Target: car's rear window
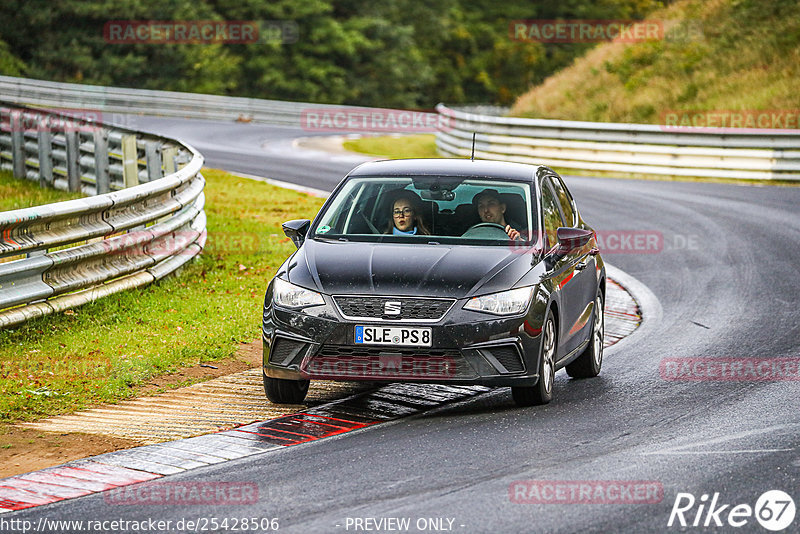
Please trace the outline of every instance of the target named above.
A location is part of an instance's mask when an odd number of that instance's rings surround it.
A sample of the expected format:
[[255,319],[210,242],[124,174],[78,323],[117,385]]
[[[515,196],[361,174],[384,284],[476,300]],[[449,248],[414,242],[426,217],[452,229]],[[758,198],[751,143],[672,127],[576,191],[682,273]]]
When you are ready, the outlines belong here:
[[355,178],[348,181],[316,219],[311,237],[330,239],[349,239],[363,241],[402,240],[490,245],[507,243],[509,238],[500,227],[509,225],[521,234],[521,239],[529,243],[536,240],[538,215],[534,206],[532,184],[522,182],[428,176],[410,178]]

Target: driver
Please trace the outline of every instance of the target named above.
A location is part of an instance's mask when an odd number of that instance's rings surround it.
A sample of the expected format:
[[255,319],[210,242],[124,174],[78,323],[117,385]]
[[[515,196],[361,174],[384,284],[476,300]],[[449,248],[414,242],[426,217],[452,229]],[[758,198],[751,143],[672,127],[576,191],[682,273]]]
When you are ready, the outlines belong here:
[[493,223],[502,226],[510,239],[515,240],[520,239],[520,232],[511,225],[505,218],[506,204],[502,201],[498,191],[494,189],[485,189],[473,197],[473,203],[476,207],[482,223]]

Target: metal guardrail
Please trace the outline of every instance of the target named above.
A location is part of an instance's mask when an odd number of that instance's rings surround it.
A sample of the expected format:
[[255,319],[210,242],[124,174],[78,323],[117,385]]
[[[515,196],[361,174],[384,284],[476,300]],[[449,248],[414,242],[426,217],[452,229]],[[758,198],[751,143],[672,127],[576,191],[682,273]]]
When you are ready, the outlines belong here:
[[650,175],[722,178],[731,179],[800,180],[800,130],[766,130],[762,131],[706,128],[698,129],[668,127],[654,125],[584,122],[490,116],[454,110],[439,103],[436,110],[450,120],[438,122],[450,126],[438,131],[436,137],[437,149],[446,156],[470,157],[473,132],[476,132],[475,157],[527,163],[545,163],[550,166],[569,169]]
[[330,109],[343,110],[367,110],[363,107],[317,104],[167,91],[122,88],[55,82],[5,76],[0,76],[0,92],[4,100],[31,105],[73,109],[83,108],[111,113],[121,113],[157,115],[214,120],[230,120],[241,119],[254,122],[300,127],[302,114],[309,111]]
[[[636,124],[624,124],[513,118],[489,115],[500,112],[501,108],[470,106],[465,110],[454,110],[440,104],[436,110],[448,119],[437,122],[448,126],[437,133],[437,146],[443,155],[469,157],[473,132],[477,133],[475,155],[480,158],[535,163],[545,162],[551,166],[577,170],[667,176],[681,176],[737,179],[800,180],[800,131],[773,131],[695,129]],[[304,113],[328,110],[363,112],[365,108],[162,91],[117,88],[64,83],[0,76],[0,93],[8,100],[35,105],[76,109],[83,108],[111,113],[140,113],[214,120],[242,119],[255,122],[301,127]],[[120,169],[113,161],[109,171],[119,183]],[[112,149],[116,147],[117,140],[109,137]]]
[[0,328],[21,323],[32,318],[75,307],[119,291],[141,286],[162,278],[178,269],[201,251],[207,237],[203,190],[205,182],[200,172],[204,158],[191,147],[175,140],[93,122],[74,117],[0,103],[0,168],[12,171],[17,178],[35,180],[41,184],[96,196],[0,213]]

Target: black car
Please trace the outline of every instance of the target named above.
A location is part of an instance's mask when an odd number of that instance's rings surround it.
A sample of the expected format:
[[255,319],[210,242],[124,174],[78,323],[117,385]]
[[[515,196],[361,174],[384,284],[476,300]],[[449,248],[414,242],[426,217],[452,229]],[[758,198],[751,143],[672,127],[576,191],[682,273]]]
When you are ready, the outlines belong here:
[[263,365],[265,394],[274,403],[301,403],[306,396],[310,379],[424,382],[511,387],[514,401],[520,405],[544,404],[551,401],[555,371],[564,366],[571,378],[595,377],[601,369],[604,329],[605,268],[597,249],[593,229],[584,223],[562,179],[548,167],[502,162],[447,159],[416,159],[364,163],[350,172],[336,188],[312,223],[308,220],[288,221],[282,228],[299,248],[280,268],[266,291],[263,318]]

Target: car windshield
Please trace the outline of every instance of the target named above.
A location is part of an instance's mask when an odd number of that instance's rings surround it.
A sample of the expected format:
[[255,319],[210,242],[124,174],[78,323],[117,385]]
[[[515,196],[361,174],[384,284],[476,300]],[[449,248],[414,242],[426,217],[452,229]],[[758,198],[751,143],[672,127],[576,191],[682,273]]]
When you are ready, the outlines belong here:
[[351,178],[338,192],[325,209],[316,219],[311,235],[316,238],[367,241],[433,242],[445,244],[504,245],[510,241],[504,227],[509,226],[520,233],[520,240],[534,245],[538,235],[538,213],[534,208],[532,184],[526,182],[504,181],[474,178],[469,179],[441,176],[409,177]]

